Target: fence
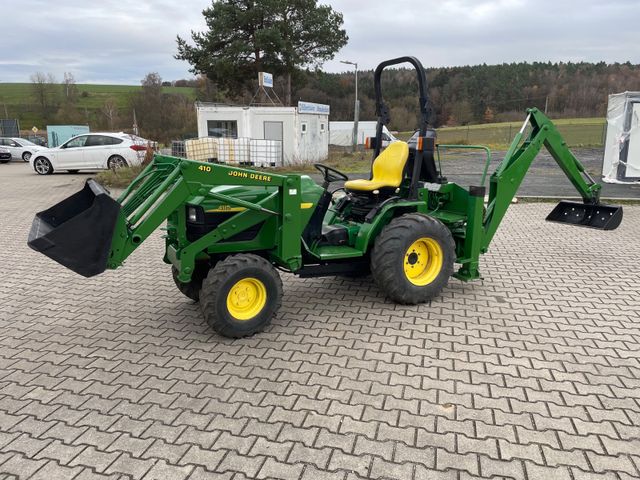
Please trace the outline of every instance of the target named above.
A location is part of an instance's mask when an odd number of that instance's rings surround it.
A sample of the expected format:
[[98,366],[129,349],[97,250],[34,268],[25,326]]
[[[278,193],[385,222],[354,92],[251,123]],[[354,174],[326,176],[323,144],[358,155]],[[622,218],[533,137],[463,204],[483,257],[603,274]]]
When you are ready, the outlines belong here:
[[244,138],[235,139],[227,138],[216,138],[206,137],[192,140],[172,142],[171,154],[175,156],[200,161],[259,167],[277,167],[283,165],[282,141]]
[[[477,125],[462,127],[444,127],[438,129],[438,143],[485,144],[503,145],[509,144],[520,128],[522,124],[510,124]],[[569,146],[603,146],[606,134],[606,123],[602,120],[596,119],[595,121],[587,122],[566,123],[561,121],[556,123],[556,127]]]

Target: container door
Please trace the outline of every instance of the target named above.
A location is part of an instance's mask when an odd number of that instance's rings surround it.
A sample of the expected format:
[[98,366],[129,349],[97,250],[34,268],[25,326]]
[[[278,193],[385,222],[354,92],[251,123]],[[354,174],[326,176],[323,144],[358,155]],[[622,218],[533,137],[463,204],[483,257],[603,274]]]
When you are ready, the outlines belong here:
[[[280,164],[282,164],[283,138],[283,121],[264,121],[264,140],[276,140],[280,142],[279,155],[277,155]],[[267,155],[272,158],[273,158],[273,155]]]

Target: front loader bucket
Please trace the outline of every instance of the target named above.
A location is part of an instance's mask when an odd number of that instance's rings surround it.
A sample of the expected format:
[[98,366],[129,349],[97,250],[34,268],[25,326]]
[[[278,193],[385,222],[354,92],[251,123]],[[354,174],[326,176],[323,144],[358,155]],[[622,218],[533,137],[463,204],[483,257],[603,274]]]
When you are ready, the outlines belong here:
[[623,210],[621,206],[617,206],[598,204],[588,204],[566,201],[561,201],[546,218],[547,221],[563,223],[587,227],[604,230],[614,230],[620,225],[623,215]]
[[111,198],[105,188],[92,179],[88,179],[83,189],[50,208],[36,214],[28,238],[29,247],[47,256],[75,272],[89,278],[103,272],[106,268],[114,231],[120,212],[120,204]]

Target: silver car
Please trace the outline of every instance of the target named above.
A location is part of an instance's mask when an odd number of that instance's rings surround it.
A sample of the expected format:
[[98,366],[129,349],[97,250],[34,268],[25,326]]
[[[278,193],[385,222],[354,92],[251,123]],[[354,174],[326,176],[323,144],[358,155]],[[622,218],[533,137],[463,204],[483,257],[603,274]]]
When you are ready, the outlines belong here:
[[0,147],[0,163],[8,163],[11,159],[11,153],[6,148]]
[[29,140],[13,137],[0,138],[0,147],[8,149],[14,159],[21,159],[26,162],[29,161],[33,153],[46,150],[48,148],[37,145]]

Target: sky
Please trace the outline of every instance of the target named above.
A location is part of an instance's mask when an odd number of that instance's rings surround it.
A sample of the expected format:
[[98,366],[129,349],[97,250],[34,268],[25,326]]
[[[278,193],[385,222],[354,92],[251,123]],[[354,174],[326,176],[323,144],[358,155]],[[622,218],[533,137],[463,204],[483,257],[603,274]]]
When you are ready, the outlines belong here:
[[[595,61],[640,63],[640,28],[629,20],[640,14],[640,0],[385,0],[320,0],[343,14],[349,42],[332,60],[323,64],[324,71],[339,72],[354,68],[338,62],[342,59],[359,63],[359,69],[373,69],[382,60],[404,55],[416,56],[428,67],[500,63],[522,61]],[[138,84],[147,72],[156,71],[165,81],[192,77],[187,63],[173,59],[176,49],[176,34],[189,39],[191,30],[202,31],[205,27],[202,10],[211,4],[211,0],[139,0],[127,2],[112,0],[89,2],[82,0],[4,0],[0,57],[0,82],[28,82],[33,72],[51,73],[61,82],[64,72],[72,72],[77,83]]]

